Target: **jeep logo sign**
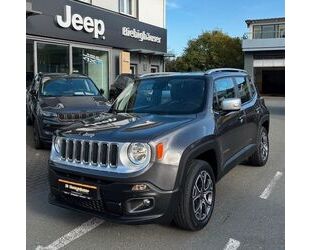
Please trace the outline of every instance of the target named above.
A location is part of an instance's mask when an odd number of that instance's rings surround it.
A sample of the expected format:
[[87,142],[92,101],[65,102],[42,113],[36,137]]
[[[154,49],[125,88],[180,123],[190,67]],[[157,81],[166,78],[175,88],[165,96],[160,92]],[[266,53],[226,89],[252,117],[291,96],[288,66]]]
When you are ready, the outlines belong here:
[[74,30],[79,31],[83,29],[88,33],[93,33],[93,38],[98,38],[102,35],[102,39],[105,39],[104,35],[105,29],[105,25],[103,21],[103,20],[98,19],[94,19],[88,16],[84,17],[84,18],[80,15],[79,14],[75,14],[71,15],[71,6],[67,5],[66,4],[64,12],[64,16],[63,18],[60,14],[56,16],[56,21],[59,26],[63,28],[68,28],[71,26]]

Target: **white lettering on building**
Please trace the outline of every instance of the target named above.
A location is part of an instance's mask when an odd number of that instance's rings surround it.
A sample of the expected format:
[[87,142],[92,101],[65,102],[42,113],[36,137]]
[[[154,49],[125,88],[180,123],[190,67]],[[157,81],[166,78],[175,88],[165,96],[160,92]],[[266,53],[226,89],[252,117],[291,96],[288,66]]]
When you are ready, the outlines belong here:
[[137,39],[142,42],[144,41],[148,41],[161,44],[161,37],[156,36],[152,35],[151,34],[147,32],[134,29],[132,29],[128,27],[122,27],[122,35],[127,37],[131,37]]
[[80,31],[84,29],[87,33],[93,33],[93,38],[98,38],[102,35],[102,39],[105,39],[104,35],[105,29],[105,25],[103,21],[103,20],[98,19],[94,19],[88,16],[84,17],[84,18],[80,15],[79,14],[75,14],[71,15],[71,6],[67,5],[66,4],[64,12],[64,16],[58,15],[56,17],[56,21],[59,26],[63,28],[69,28],[71,25],[75,30]]

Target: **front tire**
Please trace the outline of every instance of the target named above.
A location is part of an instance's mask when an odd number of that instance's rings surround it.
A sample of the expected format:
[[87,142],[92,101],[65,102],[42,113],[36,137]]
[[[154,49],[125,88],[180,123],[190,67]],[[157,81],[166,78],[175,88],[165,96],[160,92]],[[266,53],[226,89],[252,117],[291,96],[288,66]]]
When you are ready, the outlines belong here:
[[199,160],[192,160],[188,169],[187,176],[181,190],[176,212],[174,217],[174,221],[179,227],[187,230],[196,231],[201,229],[205,227],[211,217],[213,210],[215,202],[215,179],[213,171],[211,167],[207,162]]
[[254,166],[264,166],[266,163],[268,159],[269,155],[269,140],[268,133],[265,127],[261,127],[259,131],[257,141],[256,150],[250,158],[249,161],[250,164]]

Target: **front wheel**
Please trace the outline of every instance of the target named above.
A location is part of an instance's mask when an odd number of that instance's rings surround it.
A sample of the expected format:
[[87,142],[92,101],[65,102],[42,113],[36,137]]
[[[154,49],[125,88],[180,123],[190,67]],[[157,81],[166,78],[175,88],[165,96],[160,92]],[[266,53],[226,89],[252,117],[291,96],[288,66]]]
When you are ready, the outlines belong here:
[[179,201],[177,207],[176,213],[174,217],[175,223],[180,227],[184,229],[194,231],[199,230],[205,227],[211,217],[214,206],[215,200],[215,179],[212,168],[207,162],[199,160],[193,160],[188,167],[189,169],[184,184],[181,189]]
[[261,127],[259,131],[258,137],[257,140],[256,150],[250,158],[249,161],[250,164],[254,166],[264,166],[266,163],[268,159],[269,155],[269,140],[268,133],[265,127]]

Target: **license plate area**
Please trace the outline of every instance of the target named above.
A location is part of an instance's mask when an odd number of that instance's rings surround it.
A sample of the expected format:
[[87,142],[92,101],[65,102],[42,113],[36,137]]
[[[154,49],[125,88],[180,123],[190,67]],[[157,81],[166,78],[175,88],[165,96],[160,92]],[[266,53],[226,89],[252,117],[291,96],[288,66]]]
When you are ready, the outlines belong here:
[[78,182],[64,179],[58,179],[58,183],[59,191],[63,193],[64,194],[72,196],[90,200],[98,200],[99,198],[99,190],[97,186]]

